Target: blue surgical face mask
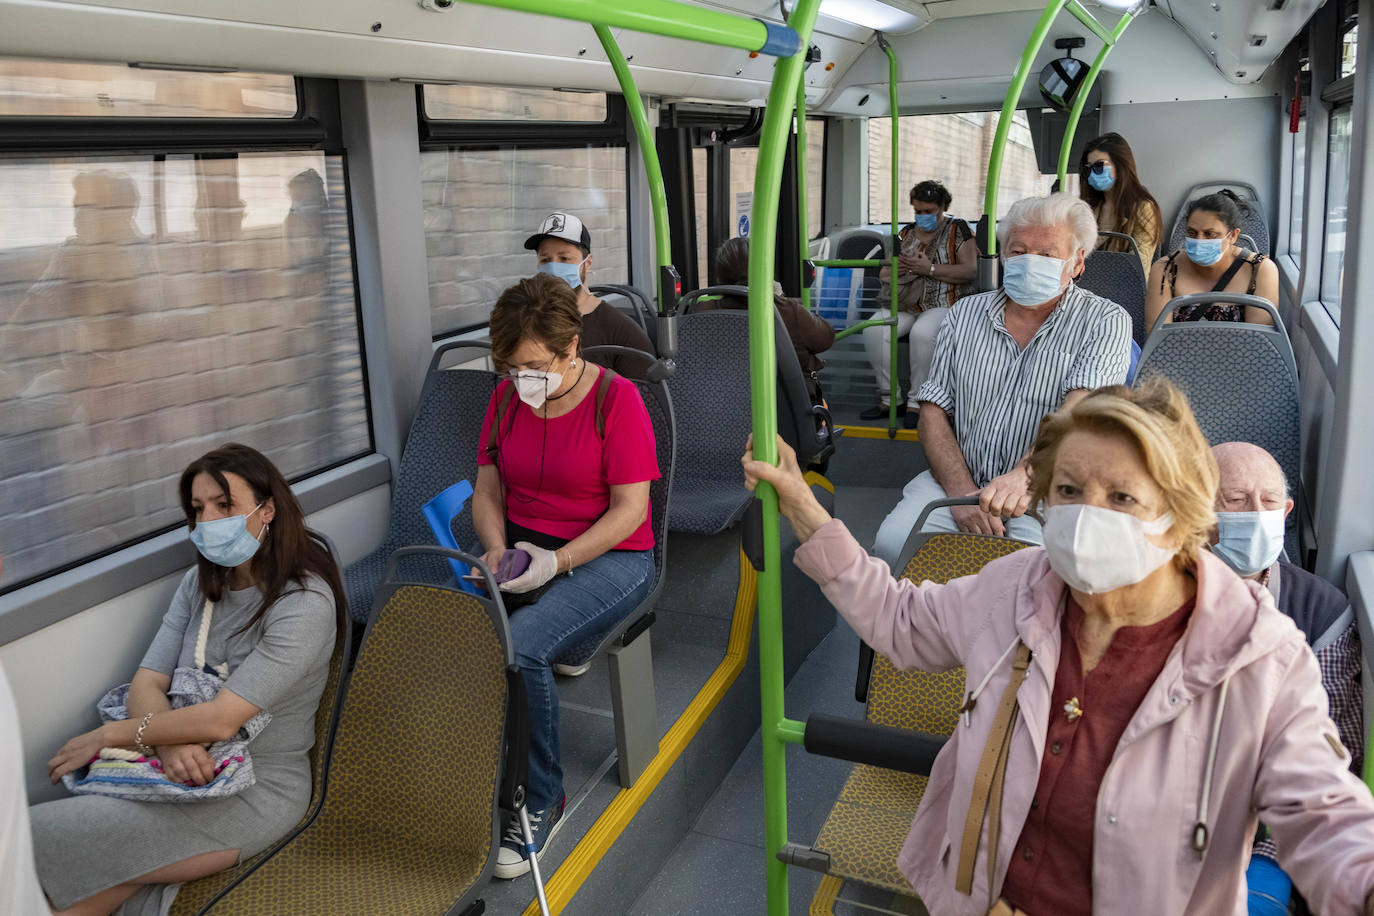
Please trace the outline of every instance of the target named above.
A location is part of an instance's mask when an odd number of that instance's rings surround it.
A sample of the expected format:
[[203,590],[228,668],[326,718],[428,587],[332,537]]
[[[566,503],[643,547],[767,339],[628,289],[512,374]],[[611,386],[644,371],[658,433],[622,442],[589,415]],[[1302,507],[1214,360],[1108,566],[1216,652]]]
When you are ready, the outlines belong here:
[[1102,163],[1101,169],[1093,168],[1089,170],[1087,178],[1088,184],[1094,189],[1100,192],[1104,192],[1110,189],[1114,184],[1115,178],[1111,166]]
[[[212,563],[227,568],[234,568],[250,560],[261,546],[261,541],[247,530],[247,519],[261,508],[261,503],[247,514],[199,522],[189,531],[189,538],[203,556]],[[267,528],[265,524],[260,536],[266,536]]]
[[1217,513],[1218,542],[1211,550],[1241,577],[1255,575],[1271,566],[1278,558],[1284,546],[1285,514],[1282,509],[1264,511],[1228,512]]
[[1210,266],[1216,264],[1222,257],[1226,247],[1225,239],[1201,239],[1189,237],[1184,240],[1187,257],[1195,264],[1201,266]]
[[1018,304],[1025,306],[1039,305],[1060,295],[1064,287],[1062,278],[1065,260],[1034,254],[1026,254],[1007,258],[1004,264],[1003,288],[1008,297]]
[[549,274],[564,280],[571,288],[576,289],[581,285],[580,269],[582,264],[586,262],[586,257],[581,262],[573,263],[554,261],[550,261],[539,265],[538,270],[541,273]]
[[934,231],[938,226],[940,217],[938,213],[915,213],[914,220],[916,226],[923,231]]

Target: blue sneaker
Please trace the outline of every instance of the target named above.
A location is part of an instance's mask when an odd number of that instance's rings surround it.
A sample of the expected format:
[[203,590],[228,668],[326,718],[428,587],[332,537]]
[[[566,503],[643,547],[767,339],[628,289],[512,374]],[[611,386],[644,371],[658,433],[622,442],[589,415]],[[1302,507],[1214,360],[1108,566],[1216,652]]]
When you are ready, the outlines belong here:
[[[525,844],[518,816],[512,814],[502,839],[493,876],[503,879],[512,879],[527,874],[531,868],[525,849]],[[541,857],[549,842],[561,827],[566,798],[562,798],[556,806],[539,811],[527,812],[536,852],[536,859]]]

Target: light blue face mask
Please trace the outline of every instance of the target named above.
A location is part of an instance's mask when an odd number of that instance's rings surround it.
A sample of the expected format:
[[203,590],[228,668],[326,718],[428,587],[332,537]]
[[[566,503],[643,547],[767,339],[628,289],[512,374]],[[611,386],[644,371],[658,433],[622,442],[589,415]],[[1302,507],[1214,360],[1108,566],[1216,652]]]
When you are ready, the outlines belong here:
[[934,231],[938,226],[940,217],[938,213],[917,213],[913,215],[915,224],[921,231]]
[[1035,306],[1049,301],[1060,295],[1064,287],[1062,278],[1065,260],[1034,254],[1026,254],[1008,258],[1004,263],[1003,288],[1008,297],[1018,304],[1025,306]]
[[1110,166],[1104,165],[1100,171],[1095,169],[1089,171],[1087,179],[1089,185],[1094,189],[1100,192],[1104,192],[1110,189],[1114,184],[1115,179],[1113,171]]
[[1225,239],[1200,239],[1189,237],[1184,240],[1187,257],[1195,264],[1201,266],[1210,266],[1216,264],[1221,258],[1225,249]]
[[1282,510],[1217,513],[1218,542],[1211,550],[1241,577],[1254,575],[1269,567],[1278,559],[1284,544],[1285,515]]
[[[247,530],[247,519],[261,508],[260,504],[249,513],[200,522],[189,532],[189,538],[203,556],[212,563],[227,568],[234,568],[250,560],[261,546],[261,541]],[[261,535],[266,536],[267,528],[265,524]]]
[[581,262],[573,263],[555,261],[550,261],[539,265],[538,272],[553,275],[565,281],[571,288],[576,289],[581,285],[580,269],[582,264],[586,262],[586,257]]

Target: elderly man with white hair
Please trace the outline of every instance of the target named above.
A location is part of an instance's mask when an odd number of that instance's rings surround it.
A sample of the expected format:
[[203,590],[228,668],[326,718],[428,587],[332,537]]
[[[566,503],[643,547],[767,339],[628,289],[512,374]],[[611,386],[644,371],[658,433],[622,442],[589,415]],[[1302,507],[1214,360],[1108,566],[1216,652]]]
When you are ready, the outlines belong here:
[[1029,504],[1027,456],[1041,417],[1073,404],[1094,388],[1125,382],[1131,354],[1131,320],[1123,308],[1072,283],[1097,239],[1097,227],[1091,209],[1077,197],[1062,193],[1017,201],[998,224],[998,240],[1004,264],[1002,288],[958,300],[946,318],[937,337],[930,375],[919,390],[919,433],[930,467],[905,486],[902,499],[880,526],[873,553],[893,563],[926,504],[948,496],[979,496],[980,506],[936,510],[927,522],[926,529],[1006,535],[1040,543],[1040,525],[1026,514]]
[[[1353,772],[1360,774],[1364,755],[1362,732],[1361,646],[1355,617],[1346,596],[1326,581],[1279,558],[1283,548],[1286,517],[1294,506],[1281,466],[1266,450],[1248,442],[1227,442],[1212,448],[1218,466],[1217,531],[1211,550],[1241,577],[1259,582],[1270,591],[1279,610],[1295,622],[1315,654],[1328,700],[1328,711]],[[1264,838],[1255,845],[1247,874],[1252,914],[1269,910],[1256,909],[1260,900],[1277,905],[1273,912],[1286,913],[1291,884],[1277,864],[1278,851],[1272,839]]]

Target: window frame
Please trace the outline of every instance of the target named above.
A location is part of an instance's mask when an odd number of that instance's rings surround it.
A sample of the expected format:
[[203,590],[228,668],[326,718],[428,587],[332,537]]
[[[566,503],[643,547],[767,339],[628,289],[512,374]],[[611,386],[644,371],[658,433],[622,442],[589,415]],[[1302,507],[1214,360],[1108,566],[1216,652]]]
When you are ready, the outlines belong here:
[[588,146],[628,146],[629,117],[624,97],[617,93],[606,93],[607,115],[603,122],[490,121],[434,119],[426,113],[424,102],[424,84],[416,84],[415,90],[420,149],[424,151],[451,149],[532,148],[580,148]]

